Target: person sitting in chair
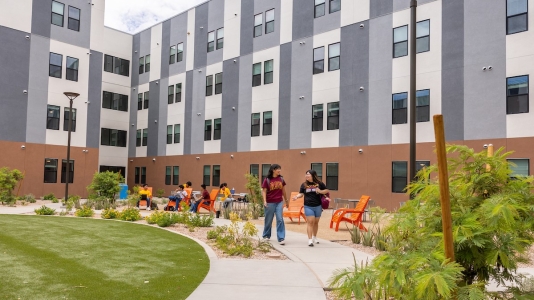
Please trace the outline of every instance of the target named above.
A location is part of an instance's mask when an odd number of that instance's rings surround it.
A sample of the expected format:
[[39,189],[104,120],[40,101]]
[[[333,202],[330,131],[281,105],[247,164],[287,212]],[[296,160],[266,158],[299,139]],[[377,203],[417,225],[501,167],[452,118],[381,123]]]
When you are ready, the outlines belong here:
[[187,192],[184,190],[184,186],[183,185],[179,185],[177,189],[174,191],[173,195],[169,196],[169,200],[171,201],[175,201],[175,204],[174,211],[178,211],[178,207],[180,202],[188,196]]
[[140,201],[142,200],[146,200],[147,204],[147,211],[150,211],[151,209],[151,200],[152,196],[151,192],[148,188],[148,185],[143,183],[142,188],[139,192],[140,197],[141,197],[139,201],[138,200],[136,205],[138,209],[139,207]]
[[203,202],[204,200],[204,205],[209,205],[210,203],[210,194],[206,189],[206,185],[204,184],[201,185],[202,190],[201,193],[202,193],[200,198],[199,199],[195,199],[191,198],[192,204],[190,210],[190,212],[197,212],[198,206],[202,200]]
[[231,193],[228,187],[227,188],[227,183],[223,183],[220,187],[220,191],[219,193],[224,195],[221,199],[222,202],[223,200],[223,207],[226,208],[230,205],[231,206],[234,199],[231,197]]

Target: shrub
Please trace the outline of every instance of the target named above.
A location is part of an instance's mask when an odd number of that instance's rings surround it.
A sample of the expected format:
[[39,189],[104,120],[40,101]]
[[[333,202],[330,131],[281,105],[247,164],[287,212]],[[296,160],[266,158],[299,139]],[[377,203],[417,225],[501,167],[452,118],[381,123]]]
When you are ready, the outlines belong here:
[[109,208],[104,210],[103,210],[101,214],[101,218],[106,219],[115,219],[119,217],[120,213],[120,212],[115,209],[111,208]]
[[25,195],[24,197],[25,201],[29,202],[30,203],[36,203],[36,200],[34,195],[30,193],[30,194]]
[[210,227],[212,226],[214,222],[213,217],[209,215],[205,215],[193,214],[189,219],[187,223],[188,226],[199,227]]
[[58,199],[54,197],[52,200],[51,198],[52,202],[53,203],[59,203],[59,200]]
[[4,168],[0,168],[0,201],[4,203],[14,203],[16,200],[12,193],[19,181],[20,181],[25,177],[20,171],[16,169],[10,170],[6,167],[2,167]]
[[141,219],[141,217],[140,213],[136,208],[132,207],[128,208],[127,208],[122,211],[119,216],[120,219],[126,221],[136,221]]
[[157,190],[155,194],[157,196],[155,197],[162,198],[164,196],[165,192],[165,190],[160,188],[160,189]]
[[68,199],[65,204],[67,213],[68,212],[70,212],[75,206],[80,207],[79,202],[79,201],[81,197],[76,195],[70,195]]
[[43,197],[44,200],[51,200],[56,199],[55,195],[52,193],[50,193],[44,196]]
[[55,213],[55,209],[50,208],[43,205],[42,207],[34,210],[34,212],[38,215],[54,215]]
[[93,217],[94,213],[94,211],[92,208],[85,205],[82,206],[82,207],[76,210],[75,215],[75,216],[80,217]]
[[116,195],[120,190],[119,184],[122,178],[122,174],[107,171],[105,172],[96,172],[93,177],[92,182],[87,188],[90,194],[88,198],[91,199],[106,200],[110,203],[114,203]]
[[247,173],[245,175],[247,182],[245,188],[249,191],[248,198],[249,203],[248,206],[251,210],[253,219],[258,219],[259,217],[264,215],[264,209],[262,191],[261,184],[257,176]]
[[162,215],[166,213],[167,212],[161,211],[156,211],[152,213],[149,216],[145,217],[145,221],[146,220],[148,224],[156,224],[161,217],[162,219]]

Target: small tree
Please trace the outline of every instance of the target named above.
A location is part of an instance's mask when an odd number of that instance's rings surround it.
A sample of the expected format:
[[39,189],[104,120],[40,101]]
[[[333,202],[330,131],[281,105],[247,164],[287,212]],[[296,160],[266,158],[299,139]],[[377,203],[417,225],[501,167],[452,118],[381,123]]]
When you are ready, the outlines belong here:
[[92,182],[87,188],[89,192],[89,199],[94,200],[105,200],[112,204],[114,203],[116,195],[120,190],[119,184],[123,175],[107,171],[105,172],[97,172],[94,174]]
[[258,219],[259,216],[263,214],[264,208],[263,203],[263,199],[261,186],[258,177],[252,174],[248,173],[245,175],[247,182],[245,187],[249,192],[248,197],[249,203],[252,207],[251,209],[252,215],[254,219]]
[[23,179],[24,175],[20,171],[16,169],[10,170],[6,167],[2,167],[4,168],[0,168],[0,201],[4,203],[10,203],[15,202],[15,198],[12,193],[19,181]]

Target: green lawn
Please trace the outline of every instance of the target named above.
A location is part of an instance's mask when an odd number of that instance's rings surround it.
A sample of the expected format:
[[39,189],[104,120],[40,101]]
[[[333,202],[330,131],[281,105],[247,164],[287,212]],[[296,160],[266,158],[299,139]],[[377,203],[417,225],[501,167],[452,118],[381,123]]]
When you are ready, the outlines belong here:
[[207,274],[209,267],[209,259],[201,246],[189,239],[158,228],[116,221],[79,218],[11,215],[0,215],[0,299],[185,299],[194,291]]

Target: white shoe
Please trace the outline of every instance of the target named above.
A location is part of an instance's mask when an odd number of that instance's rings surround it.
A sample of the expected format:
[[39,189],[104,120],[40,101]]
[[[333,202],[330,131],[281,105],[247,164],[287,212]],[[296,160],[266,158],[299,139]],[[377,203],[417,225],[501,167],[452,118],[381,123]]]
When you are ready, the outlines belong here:
[[266,237],[263,237],[262,240],[264,242],[268,242],[270,239]]
[[309,243],[308,246],[313,247],[314,247],[313,241],[312,243]]
[[315,237],[313,240],[313,243],[318,244],[319,244],[319,242]]
[[280,245],[285,245],[285,240],[282,240],[280,241],[279,242]]
[[150,211],[152,209],[149,207],[145,210]]

